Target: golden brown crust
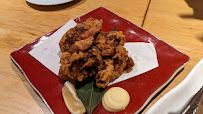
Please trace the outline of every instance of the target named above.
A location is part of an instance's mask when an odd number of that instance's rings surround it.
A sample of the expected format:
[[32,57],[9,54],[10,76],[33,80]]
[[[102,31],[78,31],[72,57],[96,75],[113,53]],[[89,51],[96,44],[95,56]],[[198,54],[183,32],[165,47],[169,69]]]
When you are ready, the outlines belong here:
[[129,72],[131,71],[133,66],[134,66],[134,63],[131,57],[128,56],[128,52],[126,50],[123,46],[120,45],[115,48],[115,55],[113,57],[109,57],[103,60],[104,62],[103,68],[97,73],[95,78],[96,80],[96,85],[100,88],[105,88],[108,84],[108,83],[113,81],[118,78],[118,77],[124,73]]
[[105,88],[112,79],[114,67],[114,61],[110,58],[103,60],[104,62],[103,68],[99,71],[98,72],[96,75],[95,80],[96,78],[96,83],[97,87],[101,88]]
[[109,32],[101,32],[97,37],[95,41],[96,46],[101,50],[101,55],[104,56],[112,56],[116,53],[114,51],[115,47],[120,46],[118,45],[124,46],[125,40],[125,35],[123,35],[122,31],[111,31]]
[[113,79],[112,80],[116,79],[117,78],[124,73],[131,71],[133,66],[134,66],[134,63],[131,57],[128,56],[128,53],[126,49],[122,46],[117,46],[115,50],[115,54],[116,53],[112,58],[114,61],[114,74],[115,74]]
[[88,18],[85,22],[77,24],[74,28],[72,28],[64,34],[62,38],[59,43],[61,51],[64,52],[69,51],[67,52],[75,53],[73,52],[83,51],[87,49],[91,46],[94,41],[94,37],[96,33],[97,33],[101,30],[103,21],[101,20],[96,19],[92,18]]
[[83,81],[89,76],[95,76],[96,84],[99,88],[105,88],[109,83],[117,78],[121,75],[126,72],[130,72],[134,64],[132,58],[128,56],[128,53],[124,47],[125,39],[125,35],[120,31],[116,31],[104,32],[100,32],[96,38],[96,34],[100,31],[102,26],[102,20],[92,19],[94,18],[88,18],[84,23],[80,23],[75,27],[71,29],[64,35],[59,44],[62,52],[61,58],[60,63],[61,61],[61,66],[59,71],[59,75],[63,80],[67,80],[71,79],[79,81]]
[[102,65],[101,61],[102,57],[101,58],[100,51],[96,48],[98,47],[94,46],[93,47],[83,52],[73,53],[66,52],[62,53],[61,58],[61,64],[62,64],[59,71],[59,75],[62,79],[66,80],[71,79],[79,81],[83,81],[85,79],[89,76],[95,75],[97,70],[96,67],[98,67],[101,63]]

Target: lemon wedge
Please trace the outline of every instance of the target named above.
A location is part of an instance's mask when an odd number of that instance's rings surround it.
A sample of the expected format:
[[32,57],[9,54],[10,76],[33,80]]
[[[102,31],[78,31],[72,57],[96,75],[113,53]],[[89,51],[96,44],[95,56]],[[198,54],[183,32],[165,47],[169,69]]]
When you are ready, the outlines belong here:
[[66,81],[64,84],[64,87],[62,89],[62,94],[65,104],[69,111],[73,114],[82,114],[86,112],[86,110],[83,104],[79,98],[78,97],[76,93],[76,91],[74,87],[70,82]]

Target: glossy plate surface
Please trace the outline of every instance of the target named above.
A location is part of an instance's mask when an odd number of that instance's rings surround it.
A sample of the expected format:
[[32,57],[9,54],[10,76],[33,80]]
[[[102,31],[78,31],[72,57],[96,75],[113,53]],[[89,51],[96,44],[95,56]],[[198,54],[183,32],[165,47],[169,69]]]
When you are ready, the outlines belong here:
[[[151,42],[155,47],[157,53],[157,57],[159,65],[159,67],[135,77],[129,79],[115,84],[108,87],[107,89],[111,87],[118,86],[123,88],[129,92],[130,96],[130,102],[127,108],[119,113],[132,113],[141,111],[157,93],[163,89],[175,76],[189,61],[190,59],[189,57],[176,49],[155,36],[151,34],[145,30],[131,22],[123,18],[104,8],[100,7],[80,17],[75,19],[77,23],[85,21],[87,18],[91,17],[99,19],[103,19],[103,26],[102,31],[111,31],[116,24],[119,31],[123,31],[126,37],[126,42]],[[63,86],[64,81],[57,76],[40,63],[30,55],[29,56],[28,52],[33,49],[35,45],[39,43],[41,39],[39,38],[32,42],[11,53],[11,58],[21,70],[26,78],[33,88],[38,92],[40,96],[50,109],[52,111],[55,113],[69,113],[65,105],[61,94],[61,90]],[[104,109],[100,103],[93,113],[103,113],[101,114],[108,113]],[[49,36],[53,34],[58,29],[56,29],[44,36]]]

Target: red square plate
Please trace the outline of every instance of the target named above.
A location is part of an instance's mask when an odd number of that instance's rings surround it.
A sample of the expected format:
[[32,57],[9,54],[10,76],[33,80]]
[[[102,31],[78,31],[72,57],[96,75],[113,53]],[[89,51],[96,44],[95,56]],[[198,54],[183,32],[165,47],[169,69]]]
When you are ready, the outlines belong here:
[[[159,65],[159,67],[147,72],[140,75],[121,82],[115,84],[108,87],[107,89],[114,86],[118,86],[123,88],[129,92],[130,96],[130,102],[127,108],[119,113],[137,113],[141,111],[148,104],[152,98],[166,86],[185,65],[189,62],[190,58],[186,55],[163,41],[155,36],[151,34],[142,28],[131,22],[104,8],[100,7],[80,17],[75,19],[77,23],[85,21],[87,18],[91,17],[99,19],[103,19],[103,26],[102,31],[111,31],[116,24],[119,31],[123,31],[126,37],[126,42],[150,42],[154,44],[157,53],[157,57]],[[62,93],[63,81],[56,75],[40,63],[34,58],[27,53],[34,48],[34,45],[38,44],[41,39],[40,37],[34,41],[30,43],[11,53],[11,58],[13,61],[19,68],[23,73],[26,78],[30,84],[43,100],[50,110],[55,113],[69,113],[69,112],[65,105],[62,97]],[[103,113],[101,114],[108,113],[104,109],[100,103],[93,113]],[[53,34],[57,29],[45,35],[45,36],[49,36]]]

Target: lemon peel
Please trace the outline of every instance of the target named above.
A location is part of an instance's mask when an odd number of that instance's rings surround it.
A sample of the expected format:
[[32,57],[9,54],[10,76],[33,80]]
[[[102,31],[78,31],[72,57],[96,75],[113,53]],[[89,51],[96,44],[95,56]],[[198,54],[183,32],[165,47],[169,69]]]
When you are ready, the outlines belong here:
[[76,91],[74,87],[70,82],[66,81],[64,84],[64,87],[62,89],[62,94],[65,104],[69,111],[73,114],[82,114],[86,112],[86,110],[83,104],[79,98],[78,97],[76,93]]

